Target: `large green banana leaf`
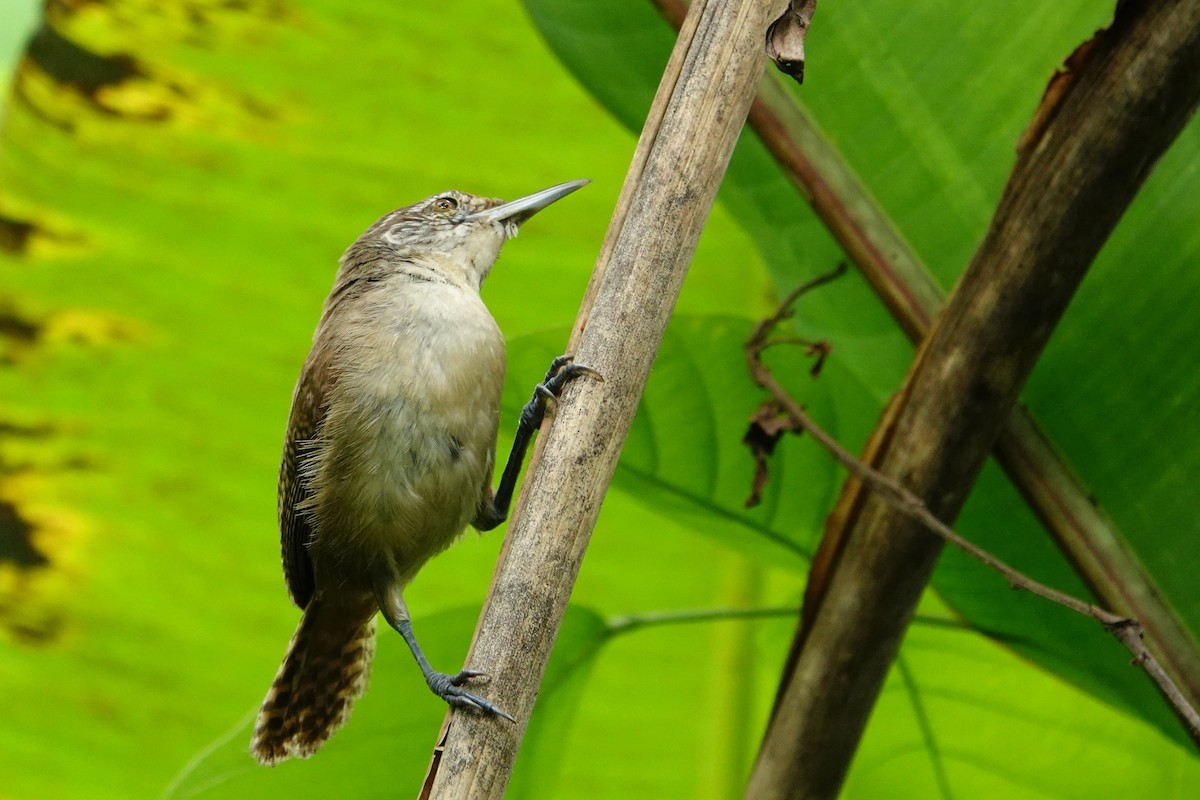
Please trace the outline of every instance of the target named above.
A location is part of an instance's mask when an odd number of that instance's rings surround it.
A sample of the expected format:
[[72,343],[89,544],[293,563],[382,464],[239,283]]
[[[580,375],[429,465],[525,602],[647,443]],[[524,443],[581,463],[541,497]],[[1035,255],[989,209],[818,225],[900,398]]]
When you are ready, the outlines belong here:
[[[671,32],[642,1],[444,4],[312,1],[48,4],[42,26],[34,4],[4,2],[0,62],[14,65],[0,136],[0,638],[0,798],[394,796],[416,794],[443,712],[396,637],[383,635],[371,689],[348,724],[314,760],[261,769],[246,754],[250,723],[297,618],[282,585],[274,520],[275,469],[292,385],[341,249],[381,213],[447,187],[510,197],[579,176],[596,182],[537,218],[506,251],[483,293],[511,343],[505,431],[549,358],[561,351],[633,148],[634,133],[670,47]],[[793,608],[840,473],[809,441],[783,442],[761,507],[743,509],[754,468],[739,439],[759,398],[744,375],[739,344],[782,290],[839,258],[831,241],[747,136],[706,232],[598,528],[511,786],[510,797],[735,796],[753,758],[793,625],[787,613],[704,621],[677,612]],[[1200,768],[1161,703],[1104,634],[949,555],[903,649],[847,783],[847,797],[1187,797]],[[1019,132],[1052,68],[1109,13],[1103,2],[1021,3],[994,9],[878,1],[819,9],[804,100],[947,287],[985,228]],[[1200,615],[1193,550],[1197,372],[1189,305],[1200,284],[1188,268],[1198,249],[1194,126],[1169,154],[1099,262],[1032,381],[1027,397],[1193,631]],[[798,328],[834,342],[835,356],[819,380],[794,383],[812,411],[852,446],[860,444],[904,370],[911,350],[861,283],[851,278],[803,302]],[[418,633],[437,667],[460,665],[501,539],[471,536],[428,566],[407,594]],[[1003,478],[986,474],[961,528],[1040,578],[1083,591]],[[780,372],[804,373],[798,354],[778,353]]]

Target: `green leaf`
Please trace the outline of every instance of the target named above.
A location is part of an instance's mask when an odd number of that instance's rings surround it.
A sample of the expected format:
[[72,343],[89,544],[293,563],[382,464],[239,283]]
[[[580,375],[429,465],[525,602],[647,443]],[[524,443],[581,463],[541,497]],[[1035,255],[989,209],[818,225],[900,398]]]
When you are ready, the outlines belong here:
[[[173,793],[253,790],[279,780],[299,799],[353,784],[366,796],[414,792],[443,714],[395,636],[382,635],[373,686],[345,730],[312,761],[265,771],[244,754],[250,714],[264,693],[297,619],[282,586],[274,518],[275,471],[290,392],[341,249],[383,212],[450,186],[509,197],[578,176],[595,183],[536,219],[504,255],[483,293],[513,344],[504,425],[564,343],[635,142],[561,69],[517,7],[493,0],[465,7],[260,1],[151,10],[125,3],[53,5],[52,30],[109,68],[129,57],[138,71],[87,92],[62,80],[63,64],[31,65],[8,98],[0,139],[0,259],[0,679],[8,691],[0,738],[1,793],[16,798],[160,796],[191,762]],[[738,443],[758,398],[744,381],[739,345],[751,323],[772,309],[774,289],[831,266],[837,250],[747,136],[704,237],[579,582],[556,659],[579,653],[577,669],[539,703],[513,784],[513,795],[726,797],[739,793],[759,738],[793,624],[786,620],[665,626],[601,637],[601,620],[647,611],[797,605],[802,568],[839,477],[806,440],[782,442],[762,509],[741,509],[753,467]],[[989,9],[891,6],[821,9],[807,87],[838,86],[813,107],[948,286],[982,230],[1016,136],[1053,64],[1102,17],[1101,4]],[[1183,346],[1195,235],[1182,236],[1195,161],[1178,147],[1126,224],[1141,213],[1145,228],[1117,234],[1129,247],[1101,264],[1121,284],[1100,305],[1116,325],[1074,328],[1090,284],[1054,345],[1066,354],[1029,391],[1057,437],[1073,427],[1104,434],[1071,454],[1123,528],[1146,537],[1145,559],[1190,621],[1196,614],[1186,580],[1186,480],[1195,454],[1163,450],[1191,439],[1192,349]],[[965,709],[932,721],[965,749],[947,773],[952,788],[969,779],[983,747],[1005,742],[1014,780],[1073,797],[1162,768],[1162,793],[1196,780],[1194,760],[1124,707],[1152,718],[1122,657],[1087,655],[1102,703],[1011,654],[1025,644],[958,632],[972,658],[946,663],[905,650],[906,663],[926,705],[964,681],[992,691],[985,736]],[[815,383],[796,353],[772,353],[811,408],[847,443],[859,445],[912,353],[860,280],[850,278],[801,302],[797,331],[834,342],[834,359]],[[500,543],[471,535],[427,566],[406,594],[431,657],[450,665],[464,649]],[[595,61],[613,96],[650,96],[672,37],[644,4],[557,4],[562,12],[625,28],[618,39],[602,24],[568,43]],[[875,797],[894,789],[895,752],[931,765],[935,751],[911,720],[881,707],[848,790]],[[1027,685],[1046,715],[1063,720],[1078,755],[1082,730],[1137,756],[1087,762],[1088,774],[1047,782],[1054,742],[1005,721]],[[923,112],[952,130],[928,153],[918,124],[888,116],[921,96],[891,96],[892,76],[863,96],[860,56],[903,76],[915,57],[921,72],[904,90],[937,82],[947,94],[925,99]],[[954,606],[978,624],[1008,620],[1010,593],[946,561],[938,581],[961,580]],[[1002,483],[968,532],[997,536],[1052,571],[1031,521],[1011,524]],[[1089,653],[1104,637],[1047,621],[1029,653]],[[1129,372],[1145,389],[1136,436],[1129,433],[1126,382],[1097,378]],[[1088,354],[1086,373],[1066,356]]]
[[[798,95],[943,283],[950,286],[983,233],[1012,160],[1012,148],[1053,68],[1112,11],[1109,3],[1021,4],[1015,7],[921,6],[883,1],[822,9],[813,27],[805,85]],[[1168,429],[1194,440],[1200,421],[1186,410],[1200,397],[1196,350],[1182,345],[1194,332],[1185,304],[1200,288],[1200,277],[1186,265],[1195,258],[1198,238],[1189,210],[1174,201],[1195,181],[1200,126],[1193,125],[1175,145],[1103,253],[1030,384],[1029,403],[1098,496],[1191,631],[1200,630],[1194,576],[1179,555],[1195,525],[1186,475],[1200,468],[1200,450],[1180,451]],[[1129,713],[1137,714],[1179,742],[1186,739],[1143,675],[1128,667],[1126,654],[1094,625],[1034,599],[1013,594],[979,565],[949,553],[933,582],[952,607],[980,628],[1002,634],[1017,651]],[[674,36],[647,4],[527,1],[532,16],[560,58],[618,120],[633,125],[643,118]],[[725,208],[743,224],[782,289],[823,270],[837,257],[833,242],[753,137],[744,136],[734,156],[721,195]],[[862,387],[882,398],[910,360],[899,332],[853,281],[842,293],[821,291],[804,300],[796,316],[802,333],[834,342],[834,363],[862,378],[858,387],[838,387],[827,402],[837,415],[813,413],[833,426],[861,432],[863,403]],[[1081,595],[1085,589],[1002,478],[986,474],[961,520],[962,531],[1036,578]],[[807,401],[815,395],[793,368],[793,391]],[[784,494],[807,491],[789,472],[784,477]],[[793,527],[804,532],[812,525],[801,514]],[[861,438],[834,430],[853,447]],[[625,82],[609,80],[618,68]],[[630,78],[635,57],[642,68]]]
[[953,628],[916,624],[907,634],[900,658],[886,682],[842,794],[849,800],[880,797],[917,798],[942,797],[1085,798],[1135,796],[1186,798],[1193,794],[1197,765],[1193,749],[1167,741],[1148,724],[1112,711],[1046,672],[979,637]]
[[[632,145],[618,128],[585,120],[594,106],[558,69],[514,7],[497,2],[461,13],[414,14],[391,3],[211,6],[177,18],[110,3],[59,15],[53,25],[61,36],[100,59],[129,56],[141,72],[91,95],[38,68],[23,71],[5,117],[0,152],[0,216],[29,234],[3,242],[0,343],[0,627],[6,642],[0,674],[9,695],[0,741],[4,793],[13,797],[154,796],[184,763],[260,701],[296,620],[281,582],[274,511],[275,477],[288,399],[341,250],[382,212],[450,186],[509,197],[583,174],[597,181],[558,217],[541,217],[513,244],[487,286],[488,299],[509,334],[571,321]],[[485,591],[499,537],[465,542],[449,565],[465,571],[424,573],[408,598],[417,615],[478,601]],[[478,47],[484,42],[504,53],[509,78],[540,92],[475,96]],[[731,276],[725,288],[738,296],[755,290],[755,282]],[[547,103],[562,115],[551,129],[539,120]]]

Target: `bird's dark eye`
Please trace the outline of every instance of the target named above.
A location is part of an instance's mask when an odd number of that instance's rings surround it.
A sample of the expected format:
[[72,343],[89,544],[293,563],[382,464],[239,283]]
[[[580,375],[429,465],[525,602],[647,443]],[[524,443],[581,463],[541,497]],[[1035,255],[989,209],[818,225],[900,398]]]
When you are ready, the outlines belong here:
[[441,212],[454,212],[458,207],[458,201],[451,197],[443,197],[436,199],[433,203],[434,210]]

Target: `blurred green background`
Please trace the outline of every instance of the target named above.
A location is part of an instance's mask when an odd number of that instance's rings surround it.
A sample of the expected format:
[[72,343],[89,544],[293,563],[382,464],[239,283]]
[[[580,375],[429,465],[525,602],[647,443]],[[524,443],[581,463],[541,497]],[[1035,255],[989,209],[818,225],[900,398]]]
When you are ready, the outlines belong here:
[[[415,795],[443,714],[398,638],[383,633],[371,689],[347,725],[314,760],[264,770],[247,756],[250,721],[298,619],[282,585],[274,511],[276,468],[291,390],[342,249],[383,212],[449,187],[509,198],[579,176],[595,182],[537,219],[506,250],[483,292],[511,347],[501,449],[530,386],[564,344],[674,34],[641,0],[486,0],[468,5],[320,1],[48,3],[1,1],[0,66],[10,75],[0,138],[0,686],[0,798],[383,797]],[[786,289],[839,261],[837,246],[747,133],[710,219],[602,516],[510,787],[510,797],[736,797],[754,756],[791,634],[807,563],[842,475],[808,440],[782,442],[761,507],[743,509],[754,466],[739,440],[760,398],[745,376],[740,343]],[[1200,761],[1146,680],[1098,627],[1025,595],[951,552],[945,558],[878,705],[846,786],[845,797],[1189,797],[1200,779]],[[1014,144],[1060,61],[1109,17],[1111,2],[1019,0],[1001,7],[872,0],[820,6],[810,42],[807,82],[798,95],[947,289],[972,255],[1013,161]],[[1186,626],[1200,630],[1194,476],[1200,469],[1196,327],[1200,129],[1193,123],[1168,154],[1105,250],[1035,373],[1025,397],[1143,561]],[[853,275],[801,303],[796,330],[834,343],[834,357],[816,382],[798,353],[774,352],[773,363],[815,415],[852,448],[860,446],[907,367],[911,348],[863,283]],[[434,666],[460,665],[503,533],[467,537],[425,569],[406,595]],[[959,527],[1033,576],[1078,594],[1085,591],[1000,472],[989,467]]]

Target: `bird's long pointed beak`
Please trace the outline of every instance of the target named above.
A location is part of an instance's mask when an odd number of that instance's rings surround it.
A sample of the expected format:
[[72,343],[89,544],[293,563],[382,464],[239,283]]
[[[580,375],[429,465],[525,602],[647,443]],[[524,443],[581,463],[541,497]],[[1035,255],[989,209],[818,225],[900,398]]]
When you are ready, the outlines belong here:
[[470,221],[491,222],[508,221],[519,225],[544,208],[589,183],[589,179],[580,179],[556,185],[524,197],[472,214],[466,218]]

